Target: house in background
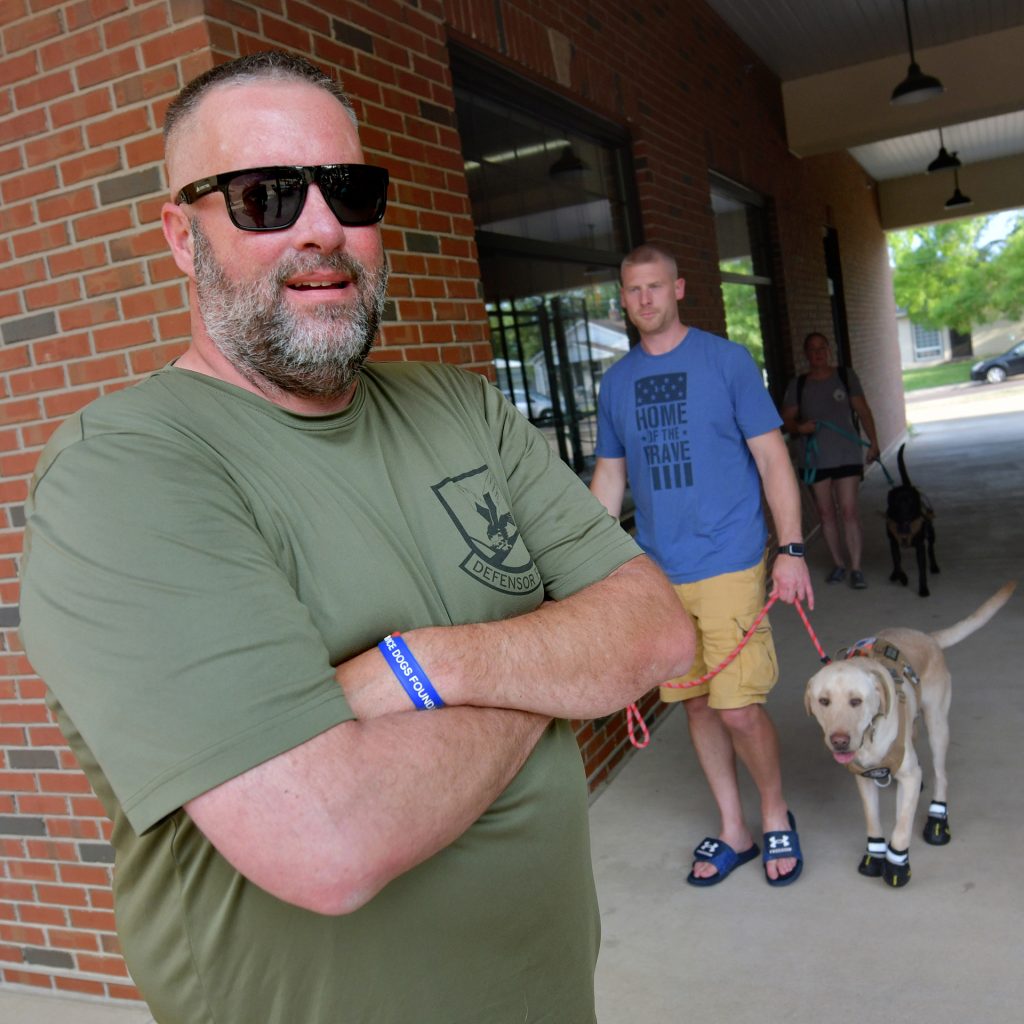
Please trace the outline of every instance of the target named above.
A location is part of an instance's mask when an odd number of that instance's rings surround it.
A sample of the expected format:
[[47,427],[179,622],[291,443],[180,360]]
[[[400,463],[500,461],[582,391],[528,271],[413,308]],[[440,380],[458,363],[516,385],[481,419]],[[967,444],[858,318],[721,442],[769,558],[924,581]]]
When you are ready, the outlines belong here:
[[984,326],[975,328],[968,334],[961,334],[949,328],[931,329],[911,322],[905,310],[897,309],[897,331],[902,370],[931,366],[962,358],[984,359],[1002,353],[1024,337],[1024,320],[1000,320]]
[[[625,322],[620,315],[619,319],[610,318],[597,320],[577,319],[565,327],[566,354],[577,405],[588,410],[595,408],[601,378],[609,367],[629,351],[629,341]],[[537,353],[531,361],[534,378],[538,391],[551,394],[551,385],[547,364],[543,353]],[[551,355],[553,367],[558,373],[561,363],[560,352],[556,349]]]

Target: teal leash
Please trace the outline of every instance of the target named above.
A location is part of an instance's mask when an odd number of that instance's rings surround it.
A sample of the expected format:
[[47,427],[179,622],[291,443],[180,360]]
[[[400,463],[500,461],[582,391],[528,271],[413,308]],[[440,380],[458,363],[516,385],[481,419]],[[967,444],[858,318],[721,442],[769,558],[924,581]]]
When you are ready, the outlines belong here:
[[[806,449],[806,455],[808,464],[803,471],[803,481],[811,485],[816,477],[816,468],[812,463],[812,455],[816,457],[818,451],[817,438],[817,430],[824,427],[864,447],[869,448],[870,443],[858,435],[854,435],[830,421],[824,420],[817,421],[815,434],[808,439]],[[879,457],[877,461],[883,472],[890,486],[896,486],[895,482]]]
[[805,448],[805,465],[802,471],[802,478],[803,482],[809,485],[814,484],[816,477],[816,463],[818,451],[816,432],[806,439]]

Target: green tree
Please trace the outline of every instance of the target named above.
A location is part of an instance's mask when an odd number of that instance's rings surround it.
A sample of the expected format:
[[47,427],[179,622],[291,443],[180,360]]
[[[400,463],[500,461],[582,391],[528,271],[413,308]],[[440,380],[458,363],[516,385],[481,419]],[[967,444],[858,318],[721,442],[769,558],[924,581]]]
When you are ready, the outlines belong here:
[[994,269],[992,289],[992,305],[1002,311],[1003,316],[1013,319],[1024,315],[1024,215],[1018,215],[1014,230],[1005,238]]
[[896,303],[905,309],[913,322],[932,329],[948,327],[966,334],[973,327],[1003,317],[1018,317],[1024,307],[1024,220],[1018,214],[1010,235],[987,242],[992,217],[977,217],[945,222],[893,233],[888,237],[894,266],[893,280]]
[[[744,345],[754,358],[760,368],[764,368],[764,350],[756,287],[752,284],[729,281],[721,284],[726,317],[726,333],[730,339]],[[749,261],[734,260],[720,262],[720,270],[727,272],[751,274]]]

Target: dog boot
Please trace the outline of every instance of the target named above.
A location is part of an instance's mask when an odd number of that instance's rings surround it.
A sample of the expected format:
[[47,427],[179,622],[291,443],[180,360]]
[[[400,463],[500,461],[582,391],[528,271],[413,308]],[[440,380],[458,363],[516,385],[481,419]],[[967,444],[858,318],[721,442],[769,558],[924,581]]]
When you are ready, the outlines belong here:
[[911,875],[909,860],[909,850],[895,851],[890,845],[886,850],[882,873],[883,879],[888,886],[895,887],[905,886],[909,882]]
[[951,836],[948,820],[947,806],[945,802],[933,801],[929,805],[927,822],[925,823],[923,836],[926,842],[932,845],[944,845],[950,842]]
[[887,845],[884,837],[868,837],[866,852],[858,866],[859,873],[869,877],[878,877],[882,875]]

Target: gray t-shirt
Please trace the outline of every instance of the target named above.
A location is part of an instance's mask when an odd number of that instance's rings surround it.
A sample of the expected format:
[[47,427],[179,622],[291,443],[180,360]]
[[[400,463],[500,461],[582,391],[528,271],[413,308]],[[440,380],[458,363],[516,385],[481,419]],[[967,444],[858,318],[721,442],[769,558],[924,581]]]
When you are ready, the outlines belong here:
[[[815,435],[817,450],[812,449],[808,459],[808,436],[800,435],[798,463],[802,468],[830,469],[841,466],[862,465],[866,448],[853,438],[860,435],[854,424],[850,397],[863,397],[863,389],[854,370],[846,368],[849,392],[837,372],[825,379],[815,380],[808,376],[805,380],[800,403],[799,418],[814,420],[820,424]],[[797,378],[788,383],[783,402],[783,408],[797,405]],[[824,424],[837,426],[842,434]]]
[[[595,583],[639,551],[535,430],[482,377],[431,364],[368,365],[349,408],[335,416],[299,417],[232,385],[172,367],[88,407],[60,428],[41,458],[29,500],[21,627],[28,654],[50,690],[60,725],[114,823],[117,925],[130,971],[160,1024],[410,1024],[518,1024],[521,1020],[591,1024],[599,923],[589,856],[586,791],[579,751],[568,722],[554,722],[505,794],[455,843],[394,881],[358,912],[331,918],[278,901],[234,871],[191,822],[182,803],[353,716],[333,675],[333,665],[373,646],[391,630],[507,618]],[[423,766],[423,796],[452,783]]]

